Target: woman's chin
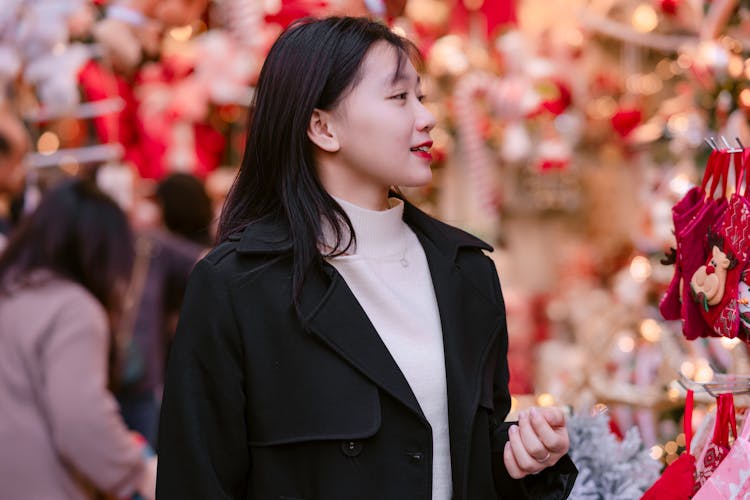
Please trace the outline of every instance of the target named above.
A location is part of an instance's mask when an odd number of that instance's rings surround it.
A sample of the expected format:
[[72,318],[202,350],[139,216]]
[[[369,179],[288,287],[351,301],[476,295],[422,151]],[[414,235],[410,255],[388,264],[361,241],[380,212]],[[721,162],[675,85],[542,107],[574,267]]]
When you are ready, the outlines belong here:
[[433,179],[433,175],[429,165],[421,171],[415,172],[407,179],[397,184],[403,187],[416,188],[423,187],[429,184]]

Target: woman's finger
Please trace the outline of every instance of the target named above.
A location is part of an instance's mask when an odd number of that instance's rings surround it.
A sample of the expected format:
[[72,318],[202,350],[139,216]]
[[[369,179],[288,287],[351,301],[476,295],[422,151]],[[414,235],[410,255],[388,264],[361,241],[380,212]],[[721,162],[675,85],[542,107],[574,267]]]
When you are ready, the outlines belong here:
[[532,408],[529,413],[530,422],[536,435],[546,449],[553,454],[558,453],[562,455],[567,452],[569,444],[567,430],[564,425],[561,427],[552,427],[549,423],[545,416],[539,409]]
[[521,438],[518,426],[512,426],[509,430],[509,437],[510,447],[515,459],[516,464],[519,466],[520,470],[527,474],[535,473],[543,469],[545,465],[539,462],[528,453],[525,448]]
[[515,479],[519,479],[524,478],[526,474],[520,468],[516,462],[511,447],[510,442],[506,442],[504,449],[504,462],[506,469],[511,477]]
[[565,412],[561,408],[555,407],[539,407],[535,408],[535,412],[540,413],[550,426],[554,428],[560,427],[564,427],[566,423],[565,418]]
[[519,430],[522,442],[527,453],[538,462],[543,463],[550,458],[551,453],[542,442],[537,434],[537,430],[532,424],[530,420],[530,414],[524,411],[519,414]]

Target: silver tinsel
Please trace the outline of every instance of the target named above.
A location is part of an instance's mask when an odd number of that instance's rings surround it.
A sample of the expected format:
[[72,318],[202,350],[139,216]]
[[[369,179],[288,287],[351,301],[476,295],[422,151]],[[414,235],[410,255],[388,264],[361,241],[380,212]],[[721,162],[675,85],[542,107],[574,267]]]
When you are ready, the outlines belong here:
[[660,475],[661,463],[651,458],[648,450],[644,448],[637,427],[628,430],[623,440],[619,441],[609,428],[609,418],[605,413],[596,416],[574,415],[567,421],[570,438],[570,456],[580,472],[569,499],[578,500],[638,500]]

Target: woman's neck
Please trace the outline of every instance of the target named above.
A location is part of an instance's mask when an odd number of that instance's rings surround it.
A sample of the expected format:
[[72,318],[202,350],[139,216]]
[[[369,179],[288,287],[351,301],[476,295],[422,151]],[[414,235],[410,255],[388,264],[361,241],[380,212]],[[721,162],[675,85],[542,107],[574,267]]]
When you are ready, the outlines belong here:
[[[406,234],[406,226],[402,219],[404,206],[403,201],[393,198],[384,210],[372,210],[350,202],[341,198],[335,197],[336,200],[346,212],[356,236],[356,243],[353,248],[348,249],[346,253],[350,255],[354,254],[366,257],[376,258],[398,254],[403,256]],[[335,239],[330,231],[324,230],[326,245],[332,248],[335,244]]]

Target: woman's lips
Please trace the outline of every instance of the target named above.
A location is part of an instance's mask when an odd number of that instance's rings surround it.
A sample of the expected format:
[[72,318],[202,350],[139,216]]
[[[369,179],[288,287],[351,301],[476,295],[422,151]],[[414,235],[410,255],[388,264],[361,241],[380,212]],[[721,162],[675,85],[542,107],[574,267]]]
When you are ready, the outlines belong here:
[[428,161],[432,161],[432,155],[430,152],[418,150],[413,150],[412,153],[418,156],[423,159],[427,160]]

